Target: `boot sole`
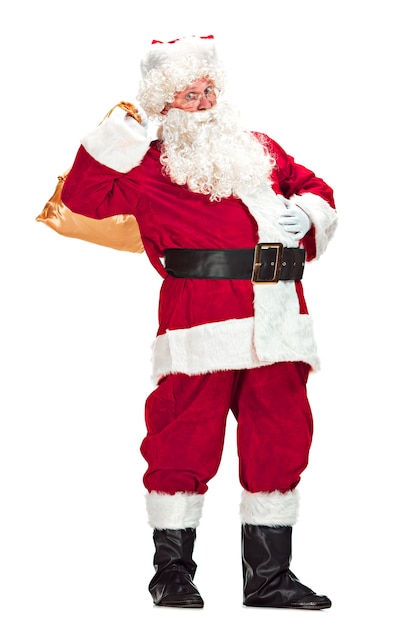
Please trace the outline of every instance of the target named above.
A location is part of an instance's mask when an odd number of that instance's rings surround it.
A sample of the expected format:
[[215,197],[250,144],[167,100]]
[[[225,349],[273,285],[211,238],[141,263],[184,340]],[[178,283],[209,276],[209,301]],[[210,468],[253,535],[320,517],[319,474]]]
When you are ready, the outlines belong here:
[[160,608],[183,608],[198,609],[202,609],[204,605],[205,604],[185,603],[165,603],[161,604],[156,604],[153,606]]
[[325,604],[320,606],[316,605],[278,605],[272,606],[274,605],[252,604],[245,604],[244,602],[244,606],[250,608],[273,608],[282,609],[305,610],[321,610],[331,608],[332,604]]
[[167,596],[169,597],[164,598],[159,602],[154,605],[158,607],[169,608],[203,608],[204,604],[203,600],[200,600],[192,597],[188,598],[187,597],[177,598],[171,597]]

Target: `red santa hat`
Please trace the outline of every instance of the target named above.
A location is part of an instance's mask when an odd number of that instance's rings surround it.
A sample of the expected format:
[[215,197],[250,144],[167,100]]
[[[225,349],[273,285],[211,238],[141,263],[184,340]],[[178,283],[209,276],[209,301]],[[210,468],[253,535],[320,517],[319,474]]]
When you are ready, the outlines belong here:
[[142,80],[137,98],[145,111],[150,117],[158,116],[166,104],[173,101],[175,93],[184,89],[190,84],[203,77],[209,77],[220,90],[224,85],[224,72],[218,60],[213,35],[202,37],[193,36],[181,38],[168,42],[153,41],[150,49],[141,62]]

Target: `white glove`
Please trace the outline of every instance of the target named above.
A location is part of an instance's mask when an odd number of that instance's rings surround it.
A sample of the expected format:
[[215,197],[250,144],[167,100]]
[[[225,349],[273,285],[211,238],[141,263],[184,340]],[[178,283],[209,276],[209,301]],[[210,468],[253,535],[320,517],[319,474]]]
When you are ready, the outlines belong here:
[[284,200],[286,208],[281,211],[279,215],[279,223],[283,226],[285,231],[292,234],[297,242],[301,240],[311,228],[312,223],[308,215],[292,200]]

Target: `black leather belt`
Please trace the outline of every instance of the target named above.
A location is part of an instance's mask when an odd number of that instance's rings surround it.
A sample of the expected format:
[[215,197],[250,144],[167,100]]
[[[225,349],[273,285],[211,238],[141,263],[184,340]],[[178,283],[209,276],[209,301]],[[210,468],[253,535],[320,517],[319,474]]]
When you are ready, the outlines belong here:
[[298,281],[302,278],[305,262],[305,250],[296,248],[286,248],[280,243],[258,243],[254,249],[201,250],[195,249],[169,249],[165,251],[165,269],[172,276],[180,278],[213,279],[243,279],[250,280],[255,284],[267,284],[276,283],[281,280],[291,280]]

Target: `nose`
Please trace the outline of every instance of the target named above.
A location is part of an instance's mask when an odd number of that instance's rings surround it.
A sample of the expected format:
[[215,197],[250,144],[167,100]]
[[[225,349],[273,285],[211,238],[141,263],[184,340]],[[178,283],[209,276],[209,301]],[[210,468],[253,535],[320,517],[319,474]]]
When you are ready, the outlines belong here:
[[213,104],[203,93],[199,99],[198,110],[204,110],[212,107],[214,105]]

